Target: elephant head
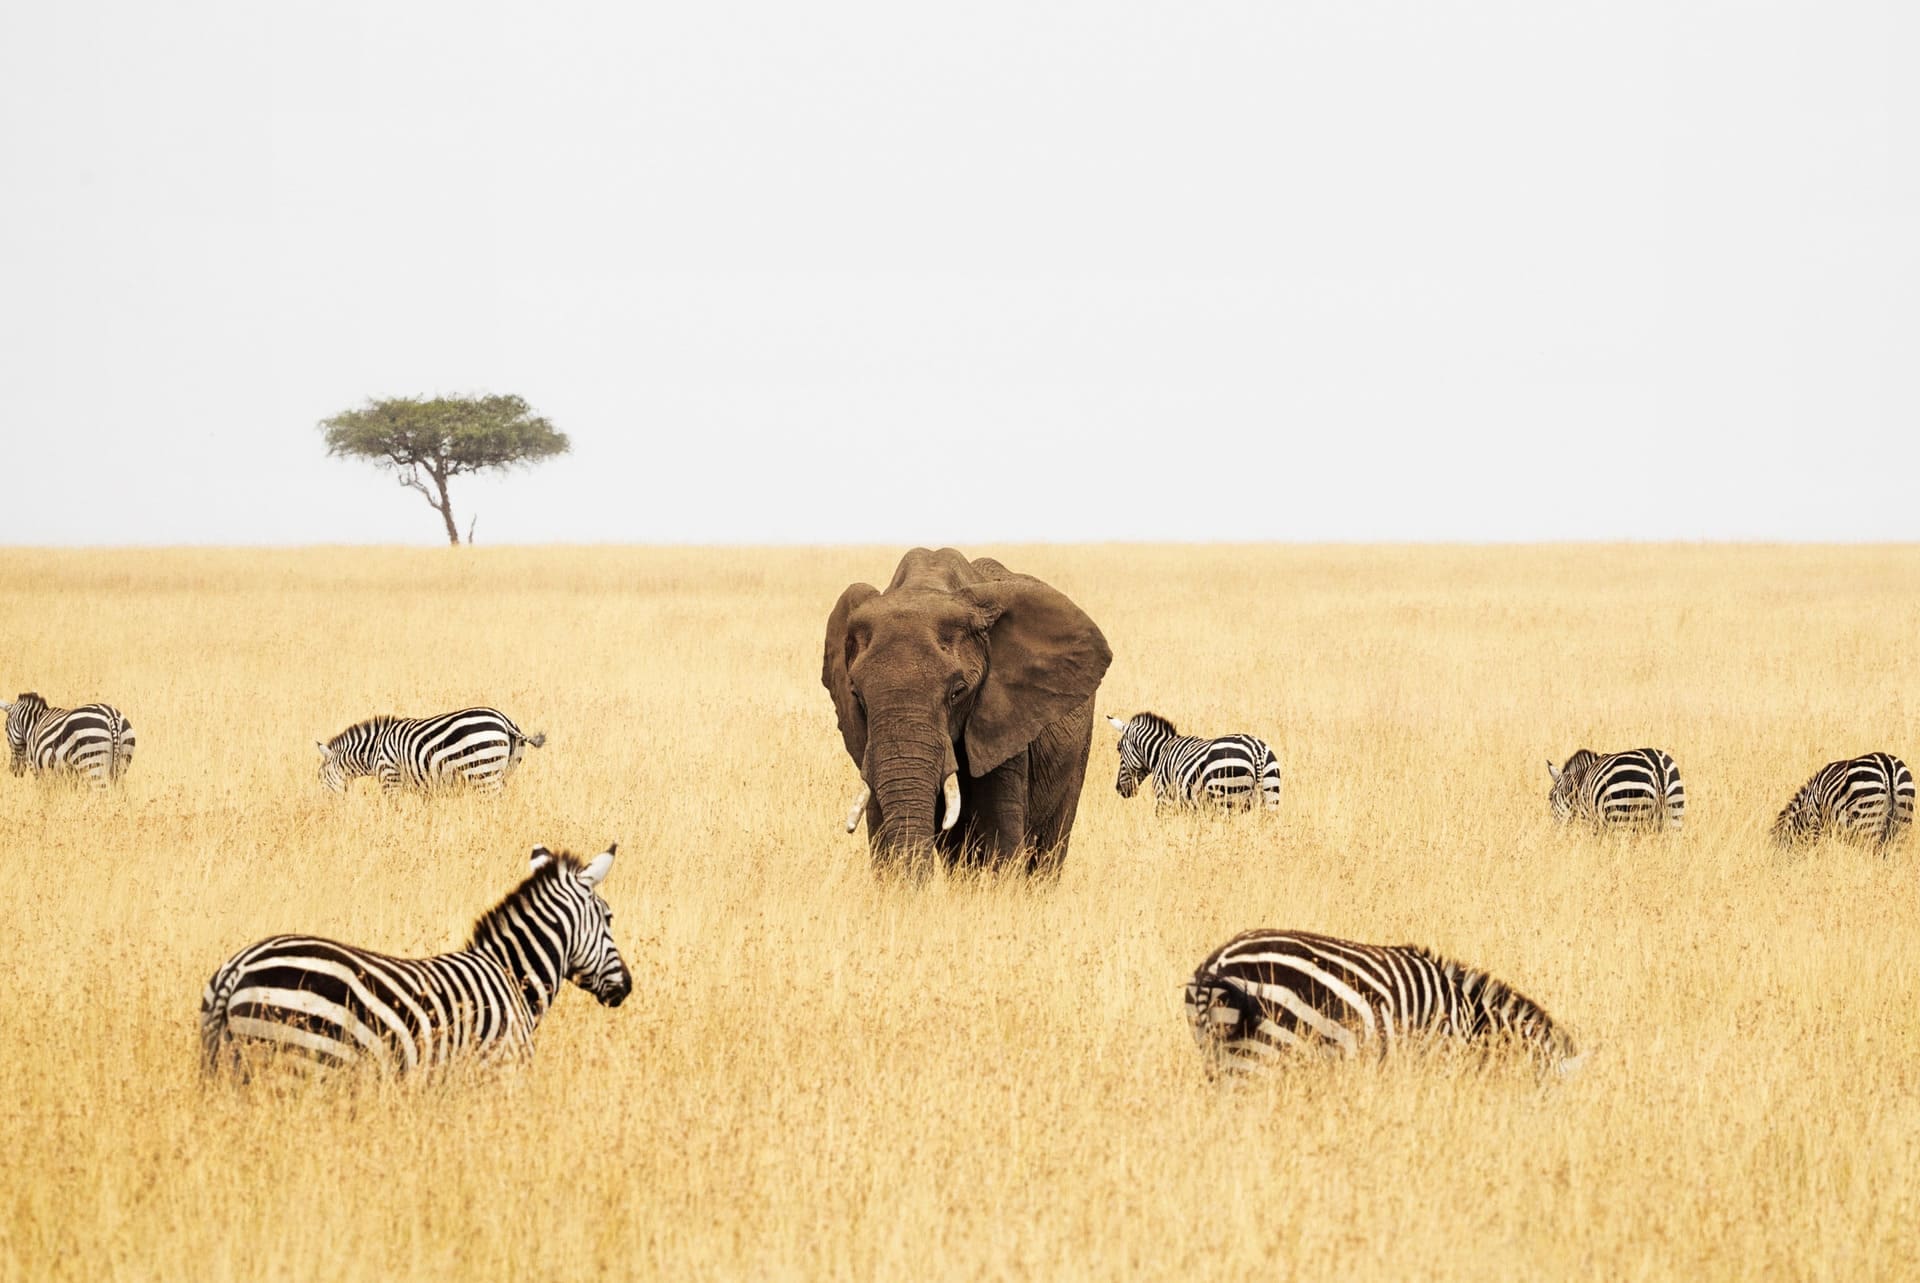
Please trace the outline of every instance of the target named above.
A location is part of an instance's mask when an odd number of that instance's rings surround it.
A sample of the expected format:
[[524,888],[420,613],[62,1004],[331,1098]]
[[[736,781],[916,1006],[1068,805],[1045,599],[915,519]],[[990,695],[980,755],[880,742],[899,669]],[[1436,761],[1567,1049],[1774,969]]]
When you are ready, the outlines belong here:
[[[847,825],[850,832],[864,809],[875,859],[903,851],[911,859],[935,843],[936,802],[940,803],[940,833],[953,829],[963,806],[962,780],[975,781],[1021,754],[1044,730],[1088,705],[1112,658],[1098,626],[1065,595],[1031,576],[1013,574],[991,559],[970,561],[957,551],[916,549],[906,554],[886,592],[863,583],[850,584],[835,604],[826,627],[822,680],[833,699],[846,749],[860,770],[864,786]],[[943,839],[950,850],[960,835]]]

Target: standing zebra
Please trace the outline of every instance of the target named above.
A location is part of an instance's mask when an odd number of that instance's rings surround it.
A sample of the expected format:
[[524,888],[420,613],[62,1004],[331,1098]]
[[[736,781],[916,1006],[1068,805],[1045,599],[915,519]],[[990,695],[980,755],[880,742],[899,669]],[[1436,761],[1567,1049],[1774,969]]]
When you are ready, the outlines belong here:
[[631,977],[611,937],[612,913],[595,889],[611,868],[617,844],[584,865],[570,855],[535,846],[527,879],[478,920],[465,949],[424,959],[395,958],[316,937],[285,934],[265,939],[235,954],[214,973],[200,1000],[204,1064],[210,1073],[230,1063],[247,1069],[247,1051],[298,1053],[286,1063],[307,1071],[367,1061],[393,1073],[429,1070],[460,1060],[479,1062],[531,1055],[533,1033],[566,979],[582,986],[605,1006],[618,1007],[632,989]]
[[529,746],[539,749],[545,742],[544,734],[525,735],[507,715],[492,708],[478,707],[426,718],[374,717],[351,727],[325,742],[315,741],[322,757],[318,777],[329,790],[343,792],[351,780],[368,775],[377,776],[384,792],[405,788],[424,792],[464,784],[489,792],[499,792]]
[[1252,809],[1257,794],[1267,811],[1280,806],[1281,770],[1270,746],[1252,735],[1237,734],[1211,739],[1180,735],[1171,722],[1151,712],[1143,712],[1124,722],[1110,716],[1107,721],[1121,734],[1117,746],[1120,762],[1115,788],[1122,798],[1132,798],[1143,780],[1152,777],[1158,804],[1193,805],[1210,802],[1238,809]]
[[1674,759],[1662,750],[1647,748],[1602,755],[1584,748],[1574,753],[1560,769],[1548,761],[1547,768],[1553,781],[1549,799],[1555,818],[1563,823],[1576,817],[1599,829],[1681,829],[1686,803],[1685,792]]
[[1904,761],[1886,752],[1874,752],[1859,757],[1832,762],[1816,773],[1792,798],[1771,827],[1774,843],[1786,847],[1832,835],[1850,842],[1869,843],[1882,850],[1904,835],[1911,825],[1915,795],[1914,779]]
[[11,774],[22,775],[30,765],[37,773],[89,778],[94,789],[104,789],[122,778],[130,764],[136,742],[130,722],[116,709],[100,702],[69,709],[52,707],[37,693],[22,693],[11,703],[1,702],[10,754]]
[[1539,1005],[1495,978],[1416,946],[1370,946],[1303,932],[1255,929],[1238,935],[1206,958],[1186,988],[1186,1009],[1193,1033],[1213,1069],[1239,1075],[1277,1062],[1289,1051],[1306,1050],[1347,1058],[1369,1049],[1382,1057],[1401,1044],[1439,1038],[1516,1043],[1564,1074],[1579,1066],[1574,1042]]

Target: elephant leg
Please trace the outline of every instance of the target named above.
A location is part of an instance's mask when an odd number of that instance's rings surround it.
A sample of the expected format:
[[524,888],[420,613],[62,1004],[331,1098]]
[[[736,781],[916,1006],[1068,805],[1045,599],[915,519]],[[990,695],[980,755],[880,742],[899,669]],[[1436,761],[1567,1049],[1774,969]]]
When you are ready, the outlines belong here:
[[965,826],[974,858],[985,867],[998,869],[1019,856],[1029,843],[1029,753],[1023,750],[971,784],[966,803],[970,811]]
[[1048,727],[1027,751],[1031,780],[1029,816],[1030,871],[1056,875],[1065,858],[1083,787],[1090,751],[1095,706],[1091,699],[1069,716]]

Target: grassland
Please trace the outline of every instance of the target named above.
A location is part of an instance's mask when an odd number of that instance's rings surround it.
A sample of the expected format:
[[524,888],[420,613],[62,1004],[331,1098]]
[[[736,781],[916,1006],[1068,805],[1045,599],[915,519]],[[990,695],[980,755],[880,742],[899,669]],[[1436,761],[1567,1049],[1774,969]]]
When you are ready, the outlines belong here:
[[[1163,818],[1112,793],[1113,746],[1101,736],[1062,881],[880,887],[838,822],[856,782],[817,679],[823,616],[848,580],[885,581],[899,551],[429,550],[0,553],[0,684],[68,701],[109,697],[131,715],[140,747],[124,791],[102,800],[2,777],[7,888],[0,911],[0,1278],[205,1280],[658,1277],[1898,1278],[1920,1267],[1920,850],[1772,854],[1765,825],[1814,766],[1874,747],[1920,756],[1920,548],[1297,548],[983,548],[1068,590],[1103,626],[1116,654],[1101,711],[1156,709],[1195,729],[1262,733],[1280,750],[1287,798],[1279,817]],[[623,843],[606,891],[637,990],[618,1011],[566,994],[524,1071],[414,1091],[376,1085],[263,1098],[202,1085],[195,1060],[198,991],[217,962],[260,934],[303,928],[402,953],[449,948],[518,875],[535,841],[592,850]],[[1581,1076],[1557,1085],[1443,1064],[1314,1068],[1236,1092],[1207,1084],[1180,1011],[1178,985],[1213,944],[1254,924],[1428,944],[1493,970],[1545,1004],[1595,1051]],[[498,802],[324,795],[311,743],[374,711],[421,712],[491,701],[549,737]],[[1692,806],[1677,840],[1606,840],[1555,831],[1546,814],[1544,757],[1647,743],[1677,756]]]

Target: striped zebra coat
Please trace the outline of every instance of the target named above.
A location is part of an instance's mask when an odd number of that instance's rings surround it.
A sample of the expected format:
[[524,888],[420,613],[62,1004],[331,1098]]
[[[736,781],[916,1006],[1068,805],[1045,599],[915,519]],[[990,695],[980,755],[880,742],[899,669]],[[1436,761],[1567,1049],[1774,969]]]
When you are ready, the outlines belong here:
[[1282,771],[1269,745],[1252,735],[1237,734],[1211,739],[1180,735],[1170,721],[1151,712],[1143,712],[1124,722],[1110,716],[1107,721],[1121,734],[1117,746],[1120,762],[1115,787],[1122,798],[1133,798],[1143,780],[1152,779],[1158,805],[1190,806],[1212,804],[1237,809],[1251,809],[1257,800],[1268,811],[1280,807]]
[[383,791],[407,790],[428,792],[465,785],[497,794],[530,745],[537,749],[545,744],[545,734],[526,735],[506,714],[490,707],[477,707],[425,718],[375,717],[359,723],[324,742],[316,741],[321,757],[319,776],[324,786],[335,792],[344,791],[353,779],[370,775],[378,778]]
[[1574,1040],[1535,1002],[1495,978],[1416,946],[1371,946],[1305,932],[1254,929],[1235,937],[1203,960],[1186,989],[1186,1008],[1193,1034],[1208,1058],[1209,1068],[1239,1074],[1276,1064],[1292,1052],[1311,1052],[1326,1056],[1387,1055],[1402,1045],[1454,1040],[1493,1045],[1513,1043],[1561,1073],[1579,1066]]
[[1636,829],[1677,831],[1682,825],[1686,804],[1685,790],[1673,758],[1662,750],[1647,748],[1601,755],[1584,748],[1575,752],[1560,769],[1546,763],[1552,782],[1549,799],[1555,818],[1563,823],[1574,819],[1604,830]]
[[1831,836],[1884,849],[1904,836],[1912,824],[1915,797],[1914,779],[1904,761],[1886,752],[1874,752],[1855,758],[1835,761],[1822,768],[1796,793],[1776,819],[1770,832],[1776,844],[1783,847],[1812,842]]
[[262,1058],[307,1072],[360,1063],[401,1074],[531,1055],[533,1034],[565,981],[576,983],[609,1007],[619,1006],[631,990],[631,977],[611,937],[612,913],[595,889],[611,867],[617,843],[584,866],[570,855],[535,847],[528,877],[477,922],[466,948],[426,959],[397,958],[310,935],[278,935],[242,949],[216,971],[201,995],[201,1033],[205,1067],[211,1072],[231,1065],[245,1074],[263,1066]]
[[37,693],[22,693],[12,703],[0,702],[10,753],[10,772],[18,777],[30,767],[39,774],[88,780],[95,789],[104,789],[120,780],[130,765],[136,741],[131,724],[116,708],[99,702],[68,709],[52,707]]

